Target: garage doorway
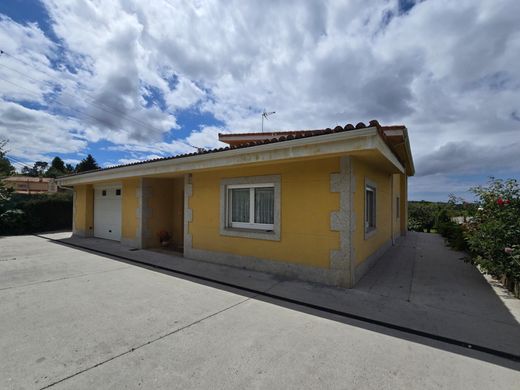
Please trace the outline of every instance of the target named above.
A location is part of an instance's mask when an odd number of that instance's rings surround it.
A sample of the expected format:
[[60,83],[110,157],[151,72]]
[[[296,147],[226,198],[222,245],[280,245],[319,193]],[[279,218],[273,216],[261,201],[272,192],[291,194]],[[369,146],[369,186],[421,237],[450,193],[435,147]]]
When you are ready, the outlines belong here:
[[100,238],[119,241],[121,240],[121,207],[122,189],[121,185],[102,185],[94,187],[94,236]]

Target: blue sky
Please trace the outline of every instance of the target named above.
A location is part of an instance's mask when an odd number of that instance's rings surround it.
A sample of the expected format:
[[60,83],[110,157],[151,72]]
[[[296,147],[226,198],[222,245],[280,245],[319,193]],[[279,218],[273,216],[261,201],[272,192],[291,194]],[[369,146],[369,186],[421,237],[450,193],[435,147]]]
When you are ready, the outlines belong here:
[[[72,72],[76,71],[73,63],[66,58],[66,45],[63,44],[63,40],[54,33],[52,20],[43,3],[38,0],[14,0],[0,3],[0,13],[6,16],[16,23],[23,25],[36,24],[46,37],[57,46],[58,57],[51,60],[49,65],[50,69],[58,69],[62,66],[66,66]],[[217,119],[209,112],[203,111],[198,107],[191,107],[174,111],[177,127],[163,133],[163,140],[167,142],[188,137],[192,131],[208,126],[221,126],[222,122]],[[102,140],[97,142],[91,142],[79,152],[67,153],[59,153],[60,157],[73,162],[84,157],[88,153],[93,154],[99,163],[112,165],[119,162],[134,159],[147,158],[141,154],[133,154],[126,151],[113,150],[117,143]],[[163,112],[167,109],[163,94],[160,89],[148,85],[142,95],[145,100],[144,107],[158,106]],[[113,110],[109,103],[102,111],[114,117],[122,118],[123,122],[134,122],[133,114],[124,115],[117,110]],[[17,102],[25,107],[42,109],[43,107],[30,100],[18,100]],[[59,113],[68,109],[68,105],[62,104],[49,111]],[[174,89],[177,83],[176,76],[167,78],[170,88]],[[42,154],[49,160],[55,155],[51,152]],[[13,156],[18,161],[25,161],[22,155]],[[74,111],[71,113],[81,118],[81,112]],[[87,95],[85,99],[88,105],[91,100]],[[27,160],[30,164],[33,160]],[[21,166],[19,162],[16,166]]]
[[265,124],[268,130],[313,129],[377,119],[384,125],[405,124],[409,130],[418,175],[410,180],[410,199],[446,200],[450,192],[470,199],[467,188],[485,182],[489,176],[519,178],[520,172],[520,32],[515,15],[520,14],[520,4],[515,0],[487,1],[408,0],[299,2],[200,1],[191,3],[172,1],[28,0],[13,0],[0,2],[0,47],[6,54],[0,56],[0,138],[9,139],[9,154],[18,167],[58,155],[73,165],[89,152],[104,166],[192,151],[194,147],[217,147],[217,132],[259,131],[261,112],[265,109],[278,112]]

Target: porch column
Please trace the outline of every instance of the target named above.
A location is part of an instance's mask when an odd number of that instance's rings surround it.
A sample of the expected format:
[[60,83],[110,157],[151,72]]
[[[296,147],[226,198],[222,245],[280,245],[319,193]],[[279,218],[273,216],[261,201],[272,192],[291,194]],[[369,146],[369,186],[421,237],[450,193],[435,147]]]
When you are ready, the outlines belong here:
[[334,284],[343,287],[352,288],[355,282],[355,268],[353,250],[352,232],[355,226],[354,219],[354,212],[352,202],[352,195],[355,189],[354,179],[352,167],[352,161],[351,157],[346,156],[340,158],[340,172],[331,174],[331,192],[338,192],[340,196],[339,210],[331,212],[330,219],[330,229],[339,232],[340,240],[340,250],[331,250],[330,259],[330,265],[331,271],[337,275]]

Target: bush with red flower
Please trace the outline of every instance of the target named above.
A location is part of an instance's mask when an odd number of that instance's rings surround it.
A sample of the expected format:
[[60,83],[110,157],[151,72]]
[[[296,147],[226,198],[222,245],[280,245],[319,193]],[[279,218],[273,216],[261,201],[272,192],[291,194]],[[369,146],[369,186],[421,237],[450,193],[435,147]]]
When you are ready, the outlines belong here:
[[475,187],[471,189],[478,197],[479,207],[474,218],[470,222],[467,227],[466,238],[473,262],[479,265],[483,270],[492,275],[506,280],[507,284],[520,284],[520,186],[517,180],[512,179],[504,180],[491,178],[488,185]]

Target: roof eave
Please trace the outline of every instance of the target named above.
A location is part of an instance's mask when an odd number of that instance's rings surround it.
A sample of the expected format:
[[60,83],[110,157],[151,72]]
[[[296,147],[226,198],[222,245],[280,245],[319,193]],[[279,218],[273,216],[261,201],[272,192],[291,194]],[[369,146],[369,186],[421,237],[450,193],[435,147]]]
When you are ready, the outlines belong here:
[[[58,178],[58,185],[71,185],[86,184],[103,181],[117,180],[126,178],[167,174],[182,174],[198,170],[212,169],[243,164],[263,163],[295,158],[304,158],[346,153],[361,150],[374,149],[374,139],[379,137],[375,126],[363,129],[334,133],[311,137],[306,137],[285,141],[275,142],[247,147],[226,150],[215,153],[201,154],[174,159],[155,161],[138,165],[131,165],[105,170],[89,172],[79,175]],[[378,149],[385,151],[384,155],[400,172],[405,170],[385,143],[381,141],[382,145]]]
[[407,128],[405,127],[404,129],[405,147],[407,155],[408,163],[406,169],[407,167],[407,175],[410,176],[414,176],[415,174],[415,170],[413,158],[412,156],[410,143]]

